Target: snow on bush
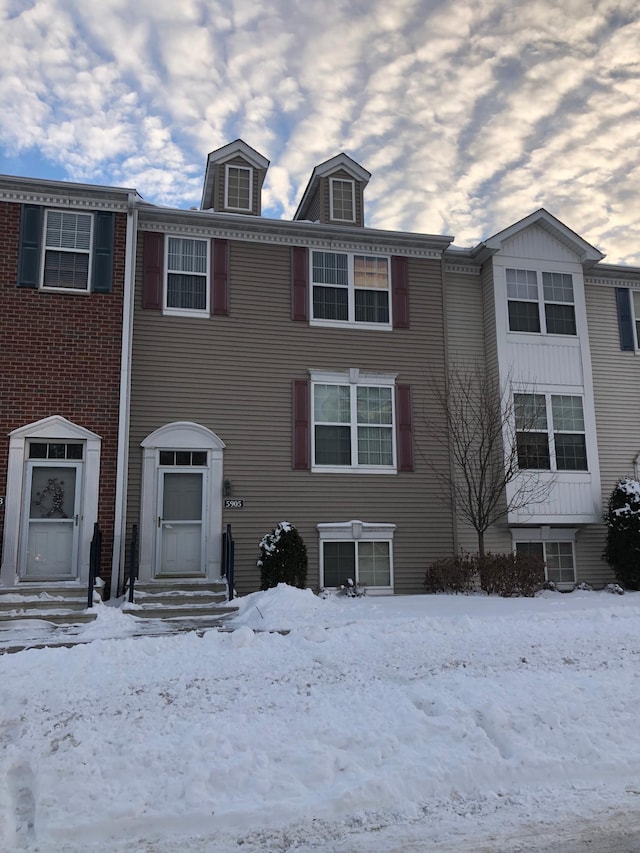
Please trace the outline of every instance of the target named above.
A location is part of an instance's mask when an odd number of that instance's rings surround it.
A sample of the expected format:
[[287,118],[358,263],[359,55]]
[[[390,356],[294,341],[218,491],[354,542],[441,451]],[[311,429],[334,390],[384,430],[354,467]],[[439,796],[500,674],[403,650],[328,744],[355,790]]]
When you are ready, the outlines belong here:
[[630,478],[622,478],[617,483],[609,499],[606,518],[607,534],[603,557],[613,569],[616,579],[622,587],[636,590],[640,589],[640,482]]
[[282,521],[269,533],[264,536],[259,545],[260,551],[260,557],[256,563],[261,572],[261,589],[265,590],[277,586],[280,582],[302,589],[306,587],[307,573],[307,556],[306,547],[300,535],[295,527],[287,521]]

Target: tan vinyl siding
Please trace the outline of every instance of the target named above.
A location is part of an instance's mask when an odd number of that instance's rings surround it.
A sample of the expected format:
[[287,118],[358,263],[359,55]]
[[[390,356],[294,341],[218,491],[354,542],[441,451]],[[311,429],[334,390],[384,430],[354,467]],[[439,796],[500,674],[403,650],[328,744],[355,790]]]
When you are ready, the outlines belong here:
[[[640,449],[640,360],[634,351],[621,351],[618,324],[615,285],[592,283],[585,279],[585,292],[591,354],[599,458],[602,487],[602,507],[604,515],[609,497],[617,480],[624,476],[635,476],[634,460]],[[590,544],[593,553],[589,555],[585,547],[584,567],[580,560],[580,580],[613,580],[613,574],[607,565],[599,560],[604,544],[605,526],[595,525],[580,533]]]
[[495,292],[493,276],[493,264],[490,259],[483,266],[481,275],[482,287],[483,318],[485,334],[485,348],[486,366],[489,374],[499,383],[499,371],[497,342],[496,319]]
[[[141,458],[140,442],[155,429],[174,420],[196,421],[212,430],[225,442],[224,477],[232,483],[232,497],[244,499],[244,509],[224,511],[223,524],[231,522],[236,543],[236,586],[243,593],[259,587],[259,572],[255,566],[260,538],[278,522],[286,519],[298,527],[309,551],[309,587],[318,585],[318,544],[316,523],[358,520],[395,523],[394,556],[395,592],[421,592],[426,563],[452,551],[452,522],[425,463],[425,456],[442,457],[439,449],[430,446],[425,434],[425,418],[434,416],[425,397],[425,367],[442,372],[444,345],[439,261],[410,259],[411,329],[390,331],[321,328],[290,320],[290,248],[233,242],[229,244],[230,316],[201,319],[170,317],[140,309],[140,281],[136,298],[131,419],[129,524],[139,517]],[[397,382],[412,386],[415,472],[392,475],[344,474],[319,474],[291,469],[291,385],[293,379],[308,379],[308,369],[346,369],[354,366],[368,372],[397,372]]]

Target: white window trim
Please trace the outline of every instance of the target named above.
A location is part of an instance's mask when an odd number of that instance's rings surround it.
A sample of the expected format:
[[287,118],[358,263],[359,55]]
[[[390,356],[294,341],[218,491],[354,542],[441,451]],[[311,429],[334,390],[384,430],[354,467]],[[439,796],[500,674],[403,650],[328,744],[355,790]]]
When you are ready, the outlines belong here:
[[[330,372],[318,370],[310,370],[311,386],[311,443],[312,473],[324,473],[393,474],[397,474],[396,415],[395,386],[397,374],[362,373],[358,368],[352,368],[348,371]],[[393,464],[389,466],[376,466],[360,465],[355,461],[349,466],[324,466],[315,464],[315,428],[314,405],[314,384],[347,385],[351,388],[379,386],[391,388],[392,412],[392,442]],[[352,460],[357,458],[357,417],[355,411],[355,393],[351,392],[351,419],[349,425],[351,429]]]
[[572,543],[574,582],[556,582],[560,588],[571,588],[575,585],[577,573],[576,556],[576,538],[577,528],[553,528],[547,525],[536,528],[512,528],[510,532],[512,537],[512,549],[515,554],[517,543],[542,543],[545,563],[545,579],[548,579],[546,561],[546,543],[552,543],[559,542],[564,543],[568,542]]
[[635,349],[636,353],[640,352],[640,337],[638,327],[640,323],[640,312],[636,312],[635,300],[634,296],[636,293],[640,297],[640,288],[630,288],[630,298],[633,323]]
[[[210,317],[211,281],[211,241],[199,235],[181,234],[166,234],[164,241],[163,284],[163,315],[197,318]],[[169,238],[184,240],[197,240],[206,244],[206,274],[202,276],[205,280],[205,308],[201,310],[174,308],[167,306],[169,269],[168,265],[169,245]],[[170,271],[179,274],[181,271]]]
[[[253,168],[246,166],[230,163],[225,165],[225,196],[224,200],[225,208],[231,210],[236,210],[246,212],[252,212],[253,188]],[[231,168],[239,170],[246,171],[249,173],[249,190],[248,207],[242,207],[232,206],[229,202],[229,172]]]
[[[573,390],[563,388],[559,390],[546,391],[540,389],[519,391],[515,390],[514,394],[526,396],[544,396],[547,427],[546,430],[538,429],[524,430],[520,432],[528,432],[536,434],[546,434],[549,450],[550,468],[528,468],[520,469],[523,473],[539,471],[544,474],[573,475],[590,475],[592,454],[590,450],[587,419],[585,413],[585,397],[583,389]],[[585,439],[585,450],[587,458],[587,469],[558,469],[557,464],[555,437],[556,431],[565,434],[583,435]],[[554,425],[552,407],[552,397],[579,397],[582,402],[582,410],[584,426],[583,431],[567,430],[555,430]],[[514,429],[514,435],[518,431]]]
[[[390,255],[371,254],[364,251],[360,252],[345,252],[332,249],[310,249],[309,254],[309,309],[310,325],[331,328],[343,328],[347,327],[361,330],[382,331],[391,331],[393,327],[393,312],[391,278],[391,259]],[[348,294],[348,320],[339,320],[319,318],[314,318],[313,309],[313,286],[332,287],[320,282],[315,282],[313,276],[313,255],[314,251],[346,255],[347,261],[348,282],[347,286]],[[364,257],[373,257],[386,259],[387,263],[388,283],[387,291],[388,297],[389,319],[386,323],[359,322],[355,320],[355,284],[354,259],[356,255]]]
[[[354,223],[356,220],[356,208],[355,185],[355,181],[348,178],[331,177],[329,180],[330,200],[330,206],[331,220],[337,222],[347,222]],[[351,202],[352,210],[353,214],[351,218],[347,219],[335,216],[334,195],[334,182],[339,182],[345,184],[350,184],[352,197]]]
[[[324,587],[324,552],[323,543],[328,542],[355,542],[359,541],[372,542],[387,542],[389,546],[390,574],[390,586],[367,587],[367,594],[376,595],[380,594],[387,595],[394,590],[394,564],[393,543],[394,533],[397,526],[392,523],[375,523],[352,520],[347,522],[336,522],[320,523],[316,525],[319,537],[320,585]],[[354,578],[354,582],[358,582],[358,578]]]
[[[42,248],[40,261],[39,284],[39,290],[50,293],[68,293],[85,295],[91,293],[91,287],[93,267],[93,250],[95,218],[91,212],[62,210],[55,208],[46,208],[44,214],[42,228]],[[48,286],[44,285],[44,279],[46,256],[47,250],[76,254],[88,254],[87,286],[83,289]],[[90,223],[89,250],[77,249],[66,249],[58,247],[47,246],[46,237],[48,216],[50,212],[59,213],[71,213],[90,217]]]
[[[574,274],[565,270],[526,266],[516,266],[512,264],[506,264],[504,268],[505,284],[505,290],[507,305],[506,329],[508,335],[523,335],[529,337],[551,337],[566,340],[576,340],[579,336],[576,302],[576,282]],[[525,299],[510,298],[508,294],[507,269],[522,270],[535,273],[536,279],[538,296],[536,301],[540,326],[540,332],[514,330],[510,330],[508,302],[533,302],[533,300]],[[576,334],[564,334],[548,332],[546,326],[545,304],[558,305],[572,305],[574,309],[574,320],[576,327]],[[544,295],[543,273],[558,273],[571,276],[574,295],[574,302],[545,301]]]
[[57,414],[19,428],[10,433],[7,477],[2,564],[0,572],[0,583],[3,587],[16,585],[19,581],[19,563],[20,529],[21,519],[25,481],[24,473],[29,441],[41,441],[82,442],[85,446],[82,481],[79,485],[82,497],[82,509],[78,551],[78,571],[76,582],[85,585],[88,580],[90,547],[94,525],[98,517],[98,499],[101,440],[99,436],[85,428],[77,425]]

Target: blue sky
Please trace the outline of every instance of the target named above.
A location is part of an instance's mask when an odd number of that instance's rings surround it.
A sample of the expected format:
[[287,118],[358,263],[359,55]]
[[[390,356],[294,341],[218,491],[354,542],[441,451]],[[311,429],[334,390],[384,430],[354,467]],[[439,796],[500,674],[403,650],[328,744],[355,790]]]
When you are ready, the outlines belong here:
[[148,201],[184,207],[199,205],[206,154],[240,136],[271,161],[263,194],[263,215],[291,218],[314,166],[344,150],[373,174],[365,196],[366,223],[371,227],[456,235],[456,245],[472,245],[543,206],[607,255],[608,262],[640,264],[640,11],[638,0],[271,0],[59,0],[0,0],[0,172],[133,187]]

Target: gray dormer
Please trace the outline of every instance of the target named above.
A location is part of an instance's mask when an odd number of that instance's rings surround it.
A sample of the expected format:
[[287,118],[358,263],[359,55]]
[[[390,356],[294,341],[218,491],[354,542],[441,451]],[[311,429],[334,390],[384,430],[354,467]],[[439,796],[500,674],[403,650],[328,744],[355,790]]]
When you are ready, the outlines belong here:
[[314,221],[324,224],[347,225],[364,227],[363,191],[372,175],[343,152],[336,156],[315,167],[295,215],[293,219]]
[[201,206],[203,210],[212,209],[216,212],[225,212],[257,216],[261,216],[261,192],[269,161],[240,139],[230,143],[208,154]]

